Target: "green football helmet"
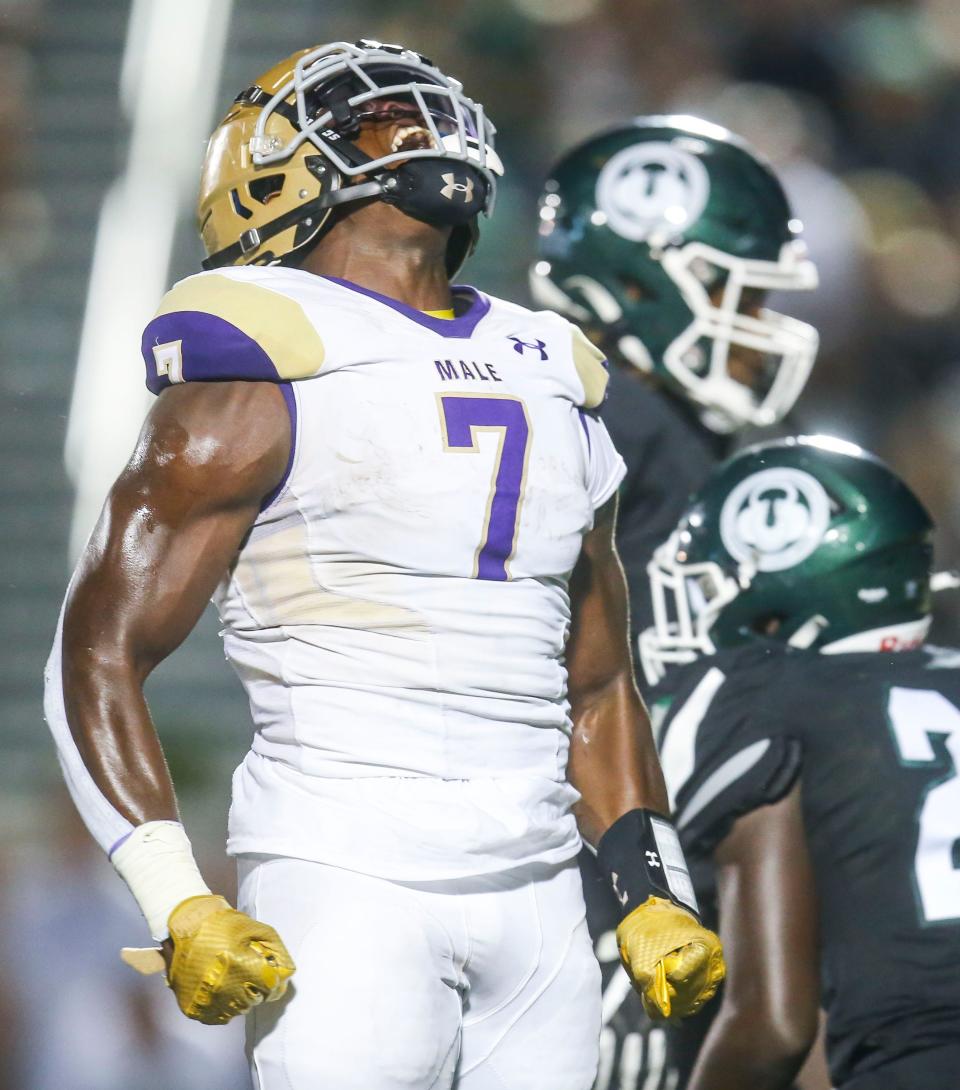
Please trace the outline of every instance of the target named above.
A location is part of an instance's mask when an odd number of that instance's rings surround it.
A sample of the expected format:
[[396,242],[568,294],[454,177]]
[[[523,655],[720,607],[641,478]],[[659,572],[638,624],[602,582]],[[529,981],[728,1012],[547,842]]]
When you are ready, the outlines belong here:
[[[782,418],[800,395],[816,355],[818,335],[811,325],[750,305],[766,291],[816,288],[817,272],[807,255],[781,185],[770,168],[747,145],[724,129],[690,116],[644,117],[589,139],[558,162],[541,196],[538,257],[530,272],[531,290],[537,302],[595,331],[610,351],[658,379],[698,408],[703,425],[721,434],[752,425],[767,426]],[[731,376],[728,362],[732,345],[751,350],[761,362],[749,386]]]
[[853,445],[828,436],[790,438],[751,446],[723,463],[695,496],[670,539],[658,548],[649,565],[655,624],[640,635],[640,655],[646,677],[652,685],[662,677],[665,667],[765,636],[796,646],[830,652],[900,650],[921,644],[930,624],[933,521],[919,500],[884,463]]

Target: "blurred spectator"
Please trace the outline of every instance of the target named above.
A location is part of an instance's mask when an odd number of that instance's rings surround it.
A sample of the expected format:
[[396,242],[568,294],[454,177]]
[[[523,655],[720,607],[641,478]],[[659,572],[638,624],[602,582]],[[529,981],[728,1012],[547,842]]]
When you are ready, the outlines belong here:
[[21,966],[5,985],[8,1000],[4,1068],[11,1090],[240,1090],[250,1085],[243,1050],[243,1024],[209,1028],[183,1018],[160,977],[142,978],[119,960],[120,945],[148,945],[152,942],[133,899],[86,832],[65,792],[57,791],[47,805],[44,845],[20,856],[4,876],[5,897],[0,907],[0,933],[7,948],[4,964]]
[[[956,470],[960,460],[960,374],[955,366],[949,377],[912,402],[897,418],[886,439],[881,453],[908,479],[920,498],[936,516],[935,552],[937,569],[960,569],[960,482]],[[933,642],[957,645],[960,640],[960,593],[951,589],[937,596]]]
[[18,272],[26,265],[39,260],[49,241],[49,219],[47,201],[32,182],[36,151],[33,144],[31,119],[32,101],[35,94],[35,74],[29,46],[41,29],[42,3],[38,0],[4,0],[0,6],[0,291],[6,292],[12,289]]

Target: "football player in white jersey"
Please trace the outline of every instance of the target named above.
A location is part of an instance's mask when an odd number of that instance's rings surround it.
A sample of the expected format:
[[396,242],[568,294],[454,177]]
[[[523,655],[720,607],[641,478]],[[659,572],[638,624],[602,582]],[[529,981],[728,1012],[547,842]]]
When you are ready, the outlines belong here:
[[[650,1011],[662,1018],[695,1012],[715,991],[724,970],[717,938],[700,925],[630,661],[623,576],[612,540],[622,463],[595,413],[607,385],[602,356],[561,316],[524,309],[449,282],[476,241],[478,214],[491,212],[499,163],[484,110],[424,57],[399,47],[363,42],[306,49],[268,71],[239,96],[208,144],[199,208],[207,271],[174,286],[143,334],[148,387],[159,396],[71,582],[47,673],[46,711],[75,803],[141,907],[161,950],[125,952],[135,968],[163,968],[184,1014],[214,1024],[246,1011],[253,1077],[260,1090],[436,1088],[587,1090],[595,1073],[600,1016],[599,974],[588,937],[576,860],[582,837],[593,845],[624,910],[618,934],[624,963]],[[248,692],[256,733],[234,780],[228,848],[239,860],[239,912],[209,890],[195,865],[142,689],[146,676],[189,632],[212,595],[222,616],[226,652]]]

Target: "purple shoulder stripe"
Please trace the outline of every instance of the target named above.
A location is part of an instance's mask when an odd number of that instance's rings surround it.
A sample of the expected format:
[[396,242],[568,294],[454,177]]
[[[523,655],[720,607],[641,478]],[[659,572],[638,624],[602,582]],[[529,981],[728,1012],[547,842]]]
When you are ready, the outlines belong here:
[[295,458],[297,439],[297,431],[298,413],[296,396],[291,382],[286,381],[279,384],[279,388],[283,396],[288,412],[291,432],[290,437],[290,448],[287,462],[282,478],[276,487],[264,497],[260,507],[261,513],[271,506],[284,490],[291,473]]
[[239,380],[280,382],[276,368],[268,355],[256,341],[225,319],[202,311],[175,311],[155,318],[147,325],[142,338],[142,353],[146,369],[146,386],[155,395],[172,384],[166,362],[160,368],[154,353],[154,347],[180,342],[179,357],[182,377],[181,381],[220,381]]

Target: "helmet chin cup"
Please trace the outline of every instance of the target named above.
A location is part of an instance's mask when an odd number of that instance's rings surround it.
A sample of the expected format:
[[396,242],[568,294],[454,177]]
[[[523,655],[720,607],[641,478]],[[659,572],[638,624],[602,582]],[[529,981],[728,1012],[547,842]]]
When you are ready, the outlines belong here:
[[488,197],[488,182],[480,171],[469,163],[438,158],[409,161],[381,178],[384,202],[392,205],[413,218],[432,225],[458,227],[470,223],[485,209]]

